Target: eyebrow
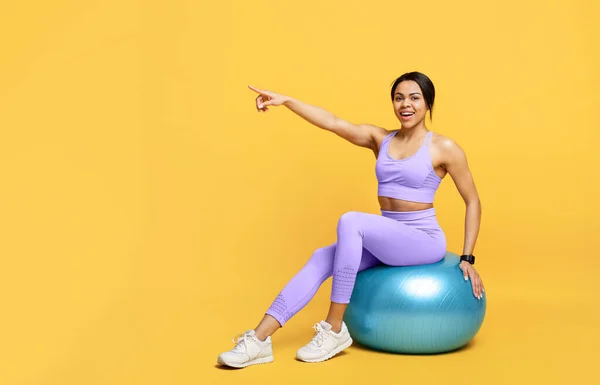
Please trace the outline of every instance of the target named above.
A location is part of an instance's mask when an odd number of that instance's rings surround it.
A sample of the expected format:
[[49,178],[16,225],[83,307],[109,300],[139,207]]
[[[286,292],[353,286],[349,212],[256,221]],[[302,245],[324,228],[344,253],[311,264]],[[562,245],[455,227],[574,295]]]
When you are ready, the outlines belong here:
[[[418,92],[412,92],[414,93],[410,93],[409,96],[412,95],[422,95]],[[396,95],[405,96],[402,93],[398,92],[396,92]]]

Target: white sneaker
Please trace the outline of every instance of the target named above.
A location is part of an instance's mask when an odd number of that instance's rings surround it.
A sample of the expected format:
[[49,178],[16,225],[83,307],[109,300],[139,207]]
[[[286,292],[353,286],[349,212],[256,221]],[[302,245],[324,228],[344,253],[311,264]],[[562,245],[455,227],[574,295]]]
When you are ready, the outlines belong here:
[[331,330],[332,327],[328,322],[322,321],[314,325],[314,329],[316,330],[316,334],[308,344],[298,350],[296,356],[300,360],[306,362],[321,362],[329,359],[350,346],[353,342],[353,341],[344,322],[342,325],[340,332],[336,333]]
[[254,330],[249,330],[243,334],[234,338],[233,341],[237,344],[232,350],[221,353],[218,357],[217,362],[221,364],[236,368],[243,368],[250,365],[268,363],[274,360],[272,349],[271,337],[269,337],[264,341],[259,340],[256,336]]

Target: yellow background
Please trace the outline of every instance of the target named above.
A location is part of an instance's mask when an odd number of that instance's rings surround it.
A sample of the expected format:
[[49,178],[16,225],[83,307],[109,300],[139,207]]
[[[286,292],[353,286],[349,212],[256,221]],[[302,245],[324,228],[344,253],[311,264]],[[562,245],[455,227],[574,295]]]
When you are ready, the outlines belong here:
[[[599,6],[595,1],[331,1],[93,1],[4,1],[0,6],[0,254],[1,262],[0,383],[4,385],[181,384],[361,384],[372,383],[541,384],[594,383],[600,338],[598,237],[600,233],[598,172]],[[373,154],[311,126],[282,107],[257,115],[249,84],[287,94],[321,106],[349,120],[397,128],[388,94],[392,80],[412,69],[428,74],[438,90],[431,129],[455,139],[466,151],[483,204],[483,221],[475,252],[488,297],[488,314],[472,346],[455,354],[419,357],[375,353],[356,347],[323,364],[307,365],[294,360],[294,351],[312,337],[311,325],[325,316],[331,281],[326,282],[313,301],[274,336],[275,363],[234,371],[216,368],[217,353],[232,347],[231,336],[254,327],[279,290],[305,262],[315,248],[334,242],[337,219],[346,211],[378,212]],[[449,177],[438,191],[436,206],[452,252],[462,251],[464,205]]]

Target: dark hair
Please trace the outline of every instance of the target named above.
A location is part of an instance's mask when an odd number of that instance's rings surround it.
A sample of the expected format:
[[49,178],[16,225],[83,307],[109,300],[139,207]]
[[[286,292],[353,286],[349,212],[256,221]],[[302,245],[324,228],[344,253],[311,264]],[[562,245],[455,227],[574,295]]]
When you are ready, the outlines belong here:
[[432,119],[432,112],[434,104],[435,94],[435,88],[431,80],[425,75],[419,72],[410,72],[402,75],[396,79],[392,86],[391,91],[391,96],[392,102],[394,99],[395,90],[398,84],[404,81],[413,81],[417,83],[423,92],[423,96],[430,111],[430,116]]

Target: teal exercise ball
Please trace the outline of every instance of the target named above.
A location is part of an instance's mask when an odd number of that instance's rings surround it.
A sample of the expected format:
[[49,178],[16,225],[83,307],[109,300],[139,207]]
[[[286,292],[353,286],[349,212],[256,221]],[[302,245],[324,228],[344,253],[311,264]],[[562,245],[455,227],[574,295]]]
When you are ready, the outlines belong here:
[[483,322],[486,310],[486,294],[479,300],[473,295],[471,280],[465,281],[459,265],[460,261],[459,256],[448,251],[440,262],[431,264],[412,266],[394,266],[380,265],[360,272],[357,276],[351,299],[344,316],[344,320],[353,339],[361,345],[377,350],[399,353],[422,354],[442,353],[458,349],[472,340],[479,330]]

